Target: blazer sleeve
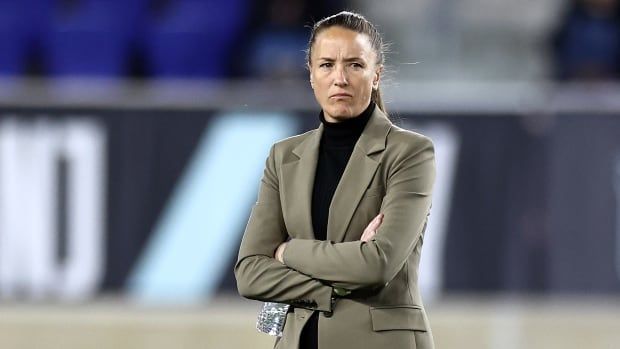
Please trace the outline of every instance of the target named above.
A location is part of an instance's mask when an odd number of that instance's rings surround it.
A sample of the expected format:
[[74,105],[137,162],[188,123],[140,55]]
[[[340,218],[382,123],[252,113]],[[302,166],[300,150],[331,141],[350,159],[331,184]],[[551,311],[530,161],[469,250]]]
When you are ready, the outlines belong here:
[[279,244],[287,240],[288,234],[285,227],[279,195],[278,180],[275,162],[275,146],[272,146],[269,156],[266,161],[264,173],[260,183],[258,199],[253,208],[243,236],[236,264],[234,268],[238,291],[244,297],[255,300],[287,303],[324,311],[331,311],[331,305],[332,287],[290,268],[273,258],[274,253]]
[[426,226],[431,204],[431,197],[435,174],[434,147],[429,138],[425,137],[413,146],[407,146],[395,160],[387,180],[386,194],[381,205],[380,212],[384,213],[384,219],[374,238],[367,242],[357,241],[336,243],[328,241],[293,239],[288,243],[283,255],[284,262],[287,266],[317,279],[323,280],[333,286],[353,290],[371,287],[382,287],[392,279],[402,267],[413,250]]

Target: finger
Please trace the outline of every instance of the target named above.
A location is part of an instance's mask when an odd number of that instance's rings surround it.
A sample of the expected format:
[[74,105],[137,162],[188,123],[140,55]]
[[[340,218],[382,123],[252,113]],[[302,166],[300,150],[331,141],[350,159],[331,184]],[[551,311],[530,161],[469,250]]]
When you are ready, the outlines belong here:
[[382,215],[378,222],[377,227],[378,228],[383,222],[383,217]]
[[375,228],[371,227],[370,227],[364,232],[363,236],[365,239],[369,239],[372,235],[375,230]]
[[360,240],[366,242],[369,240],[369,234],[367,234],[365,233],[361,238]]
[[378,216],[377,227],[381,225],[383,222],[384,216],[381,212]]
[[364,235],[361,239],[361,240],[366,242],[372,239],[376,234],[376,230],[371,230],[364,234]]
[[376,231],[372,230],[374,231],[369,231],[371,232],[367,235],[365,240],[363,240],[367,242],[369,241],[375,236],[376,232]]
[[382,215],[384,214],[380,213],[372,220],[375,221],[380,221],[382,219]]
[[383,222],[383,220],[381,219],[379,219],[370,226],[368,227],[371,229],[368,229],[376,232]]
[[370,235],[372,230],[370,229],[366,229],[363,234],[362,237],[362,238],[366,238]]
[[371,223],[371,224],[368,225],[365,229],[365,231],[366,233],[376,229],[375,225]]
[[373,227],[379,224],[380,224],[381,220],[381,217],[382,216],[378,215],[369,223],[368,227]]
[[368,241],[375,233],[376,235],[376,231],[381,224],[383,219],[383,213],[379,213],[378,215],[373,218],[365,229],[360,239],[360,240],[364,241]]
[[366,230],[360,239],[360,240],[364,241],[368,241],[372,235],[371,236],[372,230]]

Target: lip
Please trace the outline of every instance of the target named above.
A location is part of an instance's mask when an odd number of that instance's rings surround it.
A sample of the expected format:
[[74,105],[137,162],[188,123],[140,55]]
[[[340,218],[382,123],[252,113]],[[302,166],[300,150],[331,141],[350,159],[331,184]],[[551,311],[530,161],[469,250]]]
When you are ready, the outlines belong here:
[[334,94],[329,97],[334,98],[340,98],[347,97],[351,97],[353,96],[347,93],[336,93],[338,94]]

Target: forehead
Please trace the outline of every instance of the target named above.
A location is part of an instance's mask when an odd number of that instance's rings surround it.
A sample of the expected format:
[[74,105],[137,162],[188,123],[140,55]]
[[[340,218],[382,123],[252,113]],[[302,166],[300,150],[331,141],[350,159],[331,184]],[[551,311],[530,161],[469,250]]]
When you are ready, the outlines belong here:
[[344,58],[351,58],[356,57],[368,60],[375,54],[368,35],[360,33],[338,26],[333,26],[322,31],[318,34],[312,48],[312,59],[329,58],[333,59]]

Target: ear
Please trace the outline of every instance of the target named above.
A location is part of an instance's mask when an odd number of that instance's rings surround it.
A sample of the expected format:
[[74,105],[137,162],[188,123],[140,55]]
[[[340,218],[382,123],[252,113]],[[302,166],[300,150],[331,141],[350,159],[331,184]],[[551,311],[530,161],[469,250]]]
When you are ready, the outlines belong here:
[[381,75],[383,71],[383,65],[378,65],[375,71],[373,79],[373,84],[372,86],[373,90],[377,90],[378,89],[381,76]]
[[[310,84],[312,88],[313,90],[314,88],[314,82],[313,75],[311,70],[308,71],[310,71],[309,76]],[[309,70],[309,67],[308,68]]]

